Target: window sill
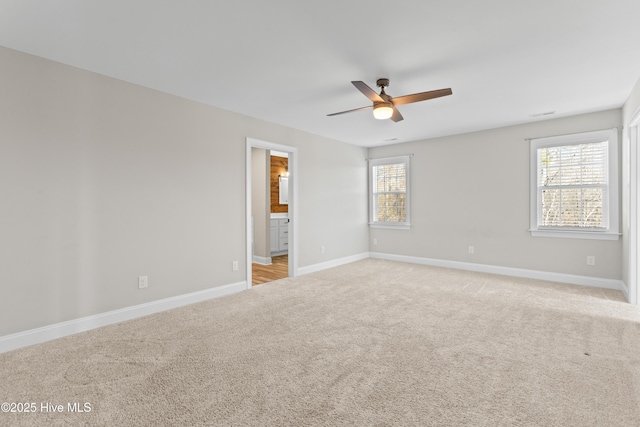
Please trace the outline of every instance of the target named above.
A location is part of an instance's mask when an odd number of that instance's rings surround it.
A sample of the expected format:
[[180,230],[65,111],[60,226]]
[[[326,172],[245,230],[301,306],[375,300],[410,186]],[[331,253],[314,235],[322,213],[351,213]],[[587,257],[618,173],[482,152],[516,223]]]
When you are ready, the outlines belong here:
[[378,223],[369,223],[370,228],[391,229],[409,230],[410,228],[410,224],[392,224],[388,223],[384,224]]
[[529,230],[532,237],[541,237],[564,238],[586,239],[597,240],[618,240],[620,236],[620,233],[604,232],[597,232],[575,231],[570,231],[562,230],[564,231],[546,230]]

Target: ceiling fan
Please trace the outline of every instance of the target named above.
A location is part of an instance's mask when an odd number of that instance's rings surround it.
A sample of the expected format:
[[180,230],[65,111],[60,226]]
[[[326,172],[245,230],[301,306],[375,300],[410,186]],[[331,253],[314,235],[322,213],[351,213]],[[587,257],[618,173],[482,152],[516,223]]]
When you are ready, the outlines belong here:
[[351,82],[355,87],[372,101],[373,105],[330,114],[327,116],[333,116],[371,108],[373,108],[373,114],[376,119],[390,119],[397,123],[404,119],[396,107],[401,105],[423,101],[453,94],[451,88],[436,90],[397,97],[392,97],[385,93],[385,89],[389,84],[389,79],[385,78],[381,78],[376,81],[377,86],[381,88],[380,94],[378,94],[366,84],[361,81],[353,81]]

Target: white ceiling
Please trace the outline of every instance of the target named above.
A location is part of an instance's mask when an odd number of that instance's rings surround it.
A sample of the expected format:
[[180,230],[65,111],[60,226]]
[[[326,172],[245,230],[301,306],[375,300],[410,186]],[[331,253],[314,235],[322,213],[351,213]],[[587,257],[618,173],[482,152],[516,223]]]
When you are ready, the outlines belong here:
[[[430,0],[330,0],[318,1],[282,0],[91,0],[0,0],[0,45],[251,116],[353,144],[369,146],[429,138],[620,107],[640,76],[640,1],[636,0]],[[369,105],[369,101],[351,85],[350,80],[362,80],[375,89],[375,80],[383,76],[391,79],[387,92],[393,96],[451,87],[454,95],[399,107],[405,121],[376,121],[369,110],[331,117],[326,114]],[[556,110],[556,114],[533,119],[530,115]]]

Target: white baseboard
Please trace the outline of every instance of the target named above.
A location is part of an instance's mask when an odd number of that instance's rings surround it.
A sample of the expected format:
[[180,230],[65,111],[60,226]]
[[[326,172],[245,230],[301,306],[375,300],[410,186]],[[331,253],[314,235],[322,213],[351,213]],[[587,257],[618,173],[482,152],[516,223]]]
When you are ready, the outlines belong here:
[[46,326],[0,337],[0,353],[39,343],[108,325],[118,323],[167,310],[239,292],[247,289],[247,281],[236,283],[213,288],[133,306],[72,320]]
[[627,285],[624,281],[621,281],[622,288],[621,290],[624,294],[625,295],[625,299],[629,302],[631,302],[630,297],[629,289]]
[[252,261],[254,263],[260,264],[263,265],[271,265],[272,263],[272,258],[270,257],[263,257],[254,255]]
[[418,257],[399,255],[372,252],[369,257],[373,258],[382,259],[449,268],[479,272],[541,280],[609,289],[625,292],[625,286],[622,280],[609,279],[550,272],[524,269],[454,261],[442,260]]
[[346,264],[364,259],[369,258],[369,252],[358,254],[325,262],[312,265],[304,267],[299,267],[297,271],[298,275],[303,275]]
[[[0,337],[0,353],[86,331],[191,304],[239,292],[247,289],[247,283],[244,281],[133,306],[46,326]],[[296,275],[304,275],[368,258],[373,258],[464,270],[535,279],[610,289],[621,291],[628,297],[628,288],[622,280],[609,279],[506,267],[417,257],[371,252],[367,252],[299,268]]]

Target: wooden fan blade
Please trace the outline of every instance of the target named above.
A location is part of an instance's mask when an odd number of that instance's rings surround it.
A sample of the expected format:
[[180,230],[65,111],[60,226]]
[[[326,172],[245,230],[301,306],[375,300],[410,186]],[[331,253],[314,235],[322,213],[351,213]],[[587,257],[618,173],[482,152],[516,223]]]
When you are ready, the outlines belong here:
[[393,105],[401,105],[423,101],[440,97],[447,96],[452,94],[451,87],[446,89],[442,89],[408,95],[392,98]]
[[397,108],[394,107],[392,116],[389,118],[395,122],[399,122],[399,121],[403,120],[403,116],[400,113]]
[[328,116],[332,116],[339,115],[343,114],[357,111],[361,110],[368,109],[372,108],[372,106],[365,106],[367,107],[362,107],[354,109],[344,111],[330,114],[326,115]]
[[386,102],[383,98],[367,85],[361,81],[352,81],[351,83],[361,92],[366,96],[373,102]]

